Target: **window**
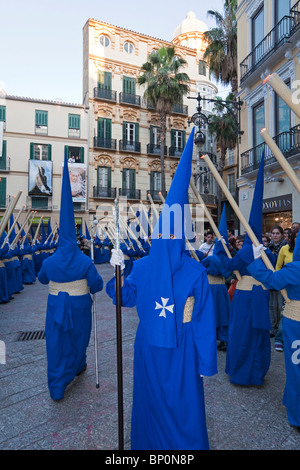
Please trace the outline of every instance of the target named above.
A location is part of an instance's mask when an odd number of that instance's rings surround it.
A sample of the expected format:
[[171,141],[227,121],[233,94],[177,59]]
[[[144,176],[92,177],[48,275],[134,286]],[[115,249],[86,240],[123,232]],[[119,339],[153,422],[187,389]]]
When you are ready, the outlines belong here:
[[2,208],[2,209],[6,208],[6,178],[1,177],[0,182],[0,208]]
[[80,115],[69,114],[68,118],[69,132],[69,137],[70,137],[80,138]]
[[260,61],[263,56],[264,52],[264,46],[263,42],[264,34],[264,11],[263,6],[256,14],[252,19],[252,47],[253,53],[252,58],[253,62],[252,65],[254,65]]
[[48,199],[49,198],[45,197],[32,196],[31,201],[32,210],[33,209],[48,209]]
[[110,44],[110,40],[108,36],[106,35],[100,35],[99,40],[99,44],[104,47],[108,47]]
[[128,169],[124,168],[122,172],[122,189],[126,189],[128,190],[135,191],[136,174],[136,170],[134,169]]
[[[265,120],[264,101],[263,101],[254,106],[252,110],[253,114],[253,147],[260,146],[254,150],[253,155],[255,162],[259,162],[261,158],[264,147],[264,145],[261,145],[264,141],[260,133],[261,129],[265,127]],[[253,161],[249,163],[254,163]]]
[[183,149],[185,145],[185,131],[176,130],[172,129],[171,132],[171,147],[172,147],[178,150],[183,150]]
[[126,142],[130,143],[137,142],[139,137],[139,126],[137,123],[125,122],[123,124],[123,140]]
[[[275,95],[275,133],[276,135],[284,132],[288,132],[290,131],[291,123],[291,114],[289,106],[276,94]],[[290,86],[290,80],[289,80],[285,82],[289,88]]]
[[228,175],[228,183],[227,185],[229,190],[232,195],[236,194],[235,193],[235,174],[233,173],[229,174]]
[[106,140],[107,142],[111,140],[111,133],[112,125],[112,121],[111,119],[103,118],[98,118],[98,130],[97,128],[98,134],[98,138],[101,139]]
[[51,160],[51,145],[49,144],[41,144],[31,143],[30,146],[30,159],[43,160]]
[[3,122],[4,123],[3,128],[5,131],[6,119],[6,107],[4,106],[0,106],[0,122]]
[[134,95],[136,90],[135,86],[136,84],[136,82],[134,78],[128,77],[123,77],[123,93],[130,94]]
[[275,4],[275,26],[284,16],[288,16],[290,15],[291,1],[289,0],[274,0]]
[[203,75],[206,76],[206,62],[202,60],[200,60],[198,66],[198,71],[199,75]]
[[157,191],[161,191],[161,172],[151,171],[150,176],[150,190]]
[[69,163],[84,163],[84,147],[66,146],[65,147],[65,153],[67,157],[67,159]]
[[101,89],[111,90],[112,86],[112,76],[111,72],[103,71],[99,71],[98,74],[98,87],[103,88]]
[[124,48],[125,52],[129,53],[129,54],[133,53],[134,49],[134,45],[130,42],[125,42],[124,44]]
[[46,111],[35,110],[35,133],[37,134],[41,134],[46,135],[48,132],[48,112]]
[[109,167],[102,167],[98,166],[97,169],[97,187],[100,188],[111,188],[111,168]]

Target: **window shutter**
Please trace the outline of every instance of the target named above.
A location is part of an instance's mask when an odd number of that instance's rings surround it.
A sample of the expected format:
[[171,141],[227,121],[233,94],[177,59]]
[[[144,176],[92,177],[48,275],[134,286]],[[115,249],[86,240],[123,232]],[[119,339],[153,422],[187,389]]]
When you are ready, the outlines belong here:
[[64,148],[64,155],[67,159],[68,161],[69,153],[69,146],[65,145]]
[[135,79],[133,78],[127,77],[123,77],[123,92],[129,94],[135,94]]
[[135,142],[139,142],[139,124],[137,123],[135,123]]
[[84,163],[84,147],[81,147],[80,150],[80,159],[81,163]]
[[125,143],[127,139],[126,138],[126,128],[127,122],[123,122],[123,140]]
[[35,119],[36,117],[36,125],[47,126],[48,126],[48,112],[46,111],[42,111],[36,110]]
[[107,173],[108,179],[107,177],[108,184],[108,188],[111,188],[111,167],[108,167],[107,169]]
[[153,144],[154,142],[154,134],[153,127],[155,126],[150,125],[150,144]]
[[175,131],[173,128],[171,131],[171,147],[175,147]]
[[34,159],[34,143],[30,143],[30,159]]
[[51,144],[48,144],[48,160],[51,160],[52,147]]
[[183,149],[185,147],[186,141],[186,131],[182,131],[182,135]]
[[6,155],[7,141],[5,140],[3,140],[2,151],[2,156],[0,158],[0,169],[5,170],[6,168]]
[[136,186],[135,184],[136,182],[136,170],[134,169],[130,169],[129,172],[129,189],[134,191]]
[[127,170],[123,168],[122,173],[122,189],[126,189],[126,174]]
[[150,190],[153,191],[154,189],[154,173],[152,170],[150,173]]
[[0,106],[0,121],[6,122],[4,121],[6,121],[6,107],[4,106]]
[[1,177],[0,184],[0,207],[5,208],[6,206],[6,178]]

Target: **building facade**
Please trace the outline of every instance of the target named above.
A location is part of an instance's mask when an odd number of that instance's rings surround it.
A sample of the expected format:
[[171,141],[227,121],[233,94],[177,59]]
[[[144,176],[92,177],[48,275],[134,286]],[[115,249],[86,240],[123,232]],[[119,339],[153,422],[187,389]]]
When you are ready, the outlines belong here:
[[[190,91],[181,104],[174,106],[173,113],[167,117],[167,132],[165,154],[166,187],[169,188],[185,144],[191,131],[189,119],[196,111],[197,101],[187,97],[195,97],[200,90],[206,95],[214,96],[217,89],[209,79],[207,67],[203,60],[204,45],[202,36],[207,27],[196,19],[195,15],[190,12],[185,21],[175,29],[173,41],[169,42],[105,23],[94,19],[89,19],[83,29],[83,102],[89,106],[89,212],[99,217],[106,212],[116,196],[125,196],[130,204],[137,204],[141,201],[149,202],[148,193],[156,204],[161,203],[159,192],[161,188],[160,137],[160,123],[158,113],[148,105],[144,98],[145,88],[136,83],[143,66],[152,50],[175,45],[175,52],[187,62],[185,70],[190,79]],[[212,178],[209,186],[204,178],[206,173],[199,170],[199,153],[195,147],[192,172],[199,175],[198,182],[199,190],[204,193],[207,203],[213,211],[216,207],[216,189]],[[207,144],[211,151],[213,143],[207,139]],[[197,201],[191,192],[191,201]]]
[[[87,114],[83,106],[55,101],[40,100],[6,95],[3,90],[0,96],[0,122],[2,130],[2,150],[0,160],[0,216],[2,216],[11,198],[21,191],[22,193],[15,210],[16,212],[24,205],[24,212],[31,208],[36,214],[32,227],[37,226],[42,215],[44,225],[50,221],[52,230],[59,221],[62,169],[65,153],[73,164],[73,171],[75,177],[76,167],[86,173],[87,153]],[[85,195],[78,197],[74,194],[74,207],[77,225],[81,225],[84,219],[88,220],[87,204]]]
[[278,223],[283,227],[290,227],[293,221],[300,221],[300,196],[268,147],[260,134],[261,128],[266,128],[281,150],[284,156],[300,178],[300,121],[284,102],[264,80],[270,74],[276,72],[291,89],[296,91],[300,78],[300,2],[295,0],[239,0],[237,14],[238,35],[239,95],[244,102],[241,113],[241,127],[244,132],[239,149],[239,176],[237,183],[239,190],[239,205],[245,216],[249,216],[257,172],[260,160],[264,151],[265,157],[265,177],[263,215],[263,231],[268,232]]

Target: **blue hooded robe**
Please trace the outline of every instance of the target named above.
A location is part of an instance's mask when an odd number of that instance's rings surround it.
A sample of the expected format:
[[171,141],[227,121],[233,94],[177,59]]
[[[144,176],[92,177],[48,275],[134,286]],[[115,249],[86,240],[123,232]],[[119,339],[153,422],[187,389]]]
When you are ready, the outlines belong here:
[[[247,267],[249,263],[247,258],[248,248],[253,246],[248,235],[246,234],[242,249],[231,259],[219,251],[218,256],[222,262],[224,271],[239,271],[242,277],[242,281],[238,281],[231,305],[228,333],[228,339],[225,371],[230,377],[230,382],[239,385],[260,385],[264,384],[264,378],[269,369],[271,357],[270,336],[269,332],[271,327],[269,313],[269,292],[262,285],[254,285],[249,289],[244,289],[243,285],[245,281],[253,282]],[[264,157],[262,157],[257,177],[249,221],[250,226],[259,241],[262,237],[262,207],[264,180]]]
[[[211,376],[217,373],[216,328],[213,301],[205,270],[200,264],[185,253],[185,239],[182,216],[170,221],[170,227],[164,227],[164,221],[169,220],[168,208],[175,204],[182,208],[188,201],[188,192],[191,170],[194,131],[193,129],[181,158],[159,220],[153,231],[151,247],[149,255],[135,261],[130,275],[125,279],[122,289],[122,304],[131,307],[136,306],[139,320],[134,349],[134,380],[131,431],[131,448],[137,450],[193,450],[209,448],[206,422],[203,383],[203,375]],[[106,290],[115,302],[115,294],[112,283]],[[186,305],[191,304],[188,315]]]
[[286,304],[282,312],[282,321],[286,375],[286,382],[283,397],[283,403],[287,410],[288,419],[290,424],[294,426],[300,427],[300,330],[300,237],[298,233],[293,254],[293,261],[284,265],[282,269],[274,272],[266,268],[262,260],[258,259],[254,261],[248,266],[248,270],[254,278],[263,283],[269,289],[281,290],[286,289],[288,298],[292,301],[298,301],[294,307],[297,313],[297,319],[288,317],[285,309],[290,306]]
[[103,289],[103,282],[91,259],[82,253],[77,244],[72,197],[69,177],[67,160],[65,158],[63,173],[59,235],[57,250],[53,255],[44,260],[38,276],[39,281],[44,284],[49,284],[49,294],[48,298],[45,331],[48,368],[48,385],[51,398],[57,400],[63,398],[66,387],[86,366],[86,350],[88,346],[91,332],[92,316],[91,311],[93,302],[91,295]]
[[[215,258],[218,254],[218,249],[225,253],[222,243],[215,245],[214,254],[203,259],[202,264],[207,270],[209,282],[213,297],[216,317],[217,340],[227,342],[228,340],[228,329],[230,309],[230,300],[227,287],[225,283],[225,279],[228,275],[223,273],[223,269],[219,269],[218,263],[214,263]],[[220,234],[224,239],[228,247],[228,238],[226,214],[226,205],[224,205],[220,221],[219,230]]]

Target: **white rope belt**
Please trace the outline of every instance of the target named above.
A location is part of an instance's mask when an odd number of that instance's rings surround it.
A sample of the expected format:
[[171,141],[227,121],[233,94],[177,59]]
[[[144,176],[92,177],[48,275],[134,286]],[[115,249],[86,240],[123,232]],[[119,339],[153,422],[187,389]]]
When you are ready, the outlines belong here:
[[130,260],[130,257],[128,255],[124,255],[124,260]]
[[242,276],[241,280],[239,280],[236,286],[236,290],[251,291],[254,285],[255,286],[260,286],[265,290],[267,290],[265,286],[261,283],[251,276]]
[[105,246],[104,249],[109,250],[109,247]]
[[183,315],[183,323],[191,322],[195,298],[192,296],[193,297],[188,297],[185,304]]
[[86,279],[81,279],[83,280],[79,280],[65,283],[57,283],[53,281],[49,281],[49,293],[53,295],[58,295],[60,291],[61,292],[65,292],[69,294],[71,296],[79,296],[87,294],[90,292]]
[[5,265],[3,261],[1,259],[0,261],[0,267],[5,267]]
[[23,259],[27,259],[31,260],[32,258],[32,254],[25,254],[24,256],[23,254]]
[[13,261],[18,260],[18,258],[19,257],[15,256],[9,259],[5,260],[5,263]]
[[285,305],[282,312],[282,315],[290,319],[300,322],[300,301],[298,300],[290,300],[290,302],[285,303]]
[[225,278],[221,276],[215,276],[208,274],[208,280],[209,284],[225,284]]

